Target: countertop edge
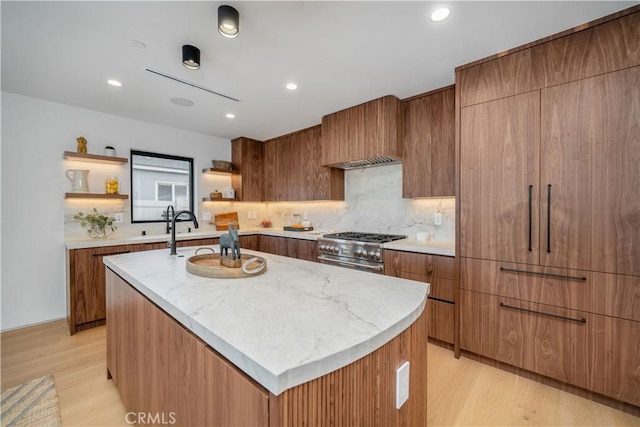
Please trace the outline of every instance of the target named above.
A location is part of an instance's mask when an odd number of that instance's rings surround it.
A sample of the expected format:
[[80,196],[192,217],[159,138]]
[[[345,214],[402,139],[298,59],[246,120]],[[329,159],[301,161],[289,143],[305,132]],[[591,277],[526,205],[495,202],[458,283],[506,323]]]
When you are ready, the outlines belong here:
[[[133,236],[118,238],[94,239],[74,239],[65,241],[65,248],[69,250],[74,249],[85,249],[114,246],[164,242],[168,240],[169,235],[154,235],[150,236]],[[404,239],[386,243],[381,246],[386,249],[429,254],[455,257],[455,242],[439,241],[432,241],[422,242],[410,239]],[[295,232],[271,229],[257,228],[253,229],[239,230],[239,235],[264,235],[316,241],[320,237],[330,231]],[[227,232],[224,231],[206,231],[208,232],[180,233],[176,235],[176,241],[216,238]]]

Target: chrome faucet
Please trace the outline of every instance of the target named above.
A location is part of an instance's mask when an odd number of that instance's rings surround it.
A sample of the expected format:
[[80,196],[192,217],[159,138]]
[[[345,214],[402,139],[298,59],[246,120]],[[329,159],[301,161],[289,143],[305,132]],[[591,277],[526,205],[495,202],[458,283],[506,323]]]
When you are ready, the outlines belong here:
[[172,218],[171,223],[171,239],[168,243],[170,250],[170,255],[177,255],[176,246],[175,228],[176,228],[175,224],[176,220],[180,215],[185,214],[190,215],[195,228],[199,228],[199,223],[198,225],[197,219],[194,213],[188,210],[183,210],[176,212]]

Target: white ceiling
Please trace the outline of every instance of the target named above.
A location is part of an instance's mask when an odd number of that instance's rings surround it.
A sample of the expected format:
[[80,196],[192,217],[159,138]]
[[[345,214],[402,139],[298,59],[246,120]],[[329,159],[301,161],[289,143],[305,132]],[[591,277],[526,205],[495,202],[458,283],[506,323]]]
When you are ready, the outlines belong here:
[[[241,135],[264,140],[320,123],[322,116],[388,94],[404,98],[454,83],[454,67],[540,38],[637,4],[639,1],[499,2],[241,2],[150,2],[59,2],[1,1],[2,66],[1,90],[230,139]],[[240,36],[235,39],[226,39],[217,33],[217,6],[229,3],[240,12]],[[236,102],[145,72],[147,67],[187,80],[240,100]],[[201,69],[189,70],[181,65],[181,45],[191,44],[201,48]],[[436,6],[447,3],[451,10],[449,19],[433,24],[427,17]],[[193,100],[192,107],[180,107],[168,101],[175,96]],[[106,79],[119,79],[124,86],[117,89],[106,84]],[[299,89],[292,93],[283,87],[290,80],[298,83]],[[134,48],[132,40],[144,41],[146,49]],[[231,121],[224,115],[232,111],[237,117]]]

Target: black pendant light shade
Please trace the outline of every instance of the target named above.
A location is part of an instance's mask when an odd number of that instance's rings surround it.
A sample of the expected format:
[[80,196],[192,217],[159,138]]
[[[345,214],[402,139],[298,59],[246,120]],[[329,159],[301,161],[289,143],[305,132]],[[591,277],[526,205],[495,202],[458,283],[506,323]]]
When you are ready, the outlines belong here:
[[221,5],[218,9],[218,29],[219,33],[225,37],[234,38],[238,36],[239,32],[239,14],[237,10],[231,6],[225,5]]
[[184,66],[190,69],[200,69],[200,51],[197,47],[190,45],[182,45],[182,60]]

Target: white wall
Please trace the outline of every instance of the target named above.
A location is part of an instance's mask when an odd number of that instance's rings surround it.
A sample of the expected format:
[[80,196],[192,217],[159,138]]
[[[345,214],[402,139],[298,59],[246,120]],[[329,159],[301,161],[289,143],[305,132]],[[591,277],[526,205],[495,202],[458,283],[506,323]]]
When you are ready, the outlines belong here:
[[212,179],[197,172],[210,165],[211,159],[230,160],[230,141],[207,135],[156,125],[5,92],[1,92],[1,109],[1,250],[1,329],[6,330],[59,318],[66,317],[66,280],[64,238],[65,211],[76,211],[92,205],[108,211],[129,211],[128,202],[85,202],[74,205],[75,201],[64,200],[64,193],[70,191],[70,183],[65,176],[65,169],[90,169],[89,182],[91,192],[102,192],[105,175],[115,174],[120,178],[121,192],[129,195],[129,166],[101,165],[62,160],[62,152],[76,150],[76,138],[82,135],[88,139],[88,153],[102,154],[105,145],[115,146],[118,156],[129,157],[130,148],[195,158],[196,192],[199,198],[209,193]]

